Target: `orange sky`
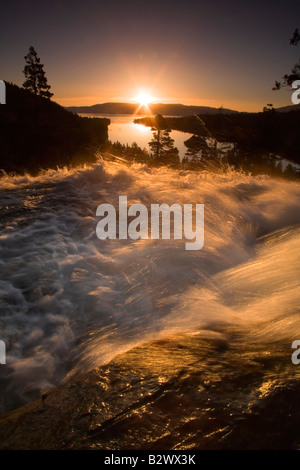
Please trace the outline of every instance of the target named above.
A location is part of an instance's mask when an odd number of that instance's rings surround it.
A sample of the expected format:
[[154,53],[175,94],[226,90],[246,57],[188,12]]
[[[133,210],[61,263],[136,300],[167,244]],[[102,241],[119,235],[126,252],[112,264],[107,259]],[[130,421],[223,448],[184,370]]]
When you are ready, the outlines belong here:
[[81,106],[113,101],[128,101],[137,95],[140,88],[148,89],[158,101],[228,108],[240,111],[261,111],[268,102],[275,107],[291,105],[291,91],[285,90],[278,92],[271,91],[275,80],[280,80],[285,73],[289,73],[299,56],[299,48],[288,45],[300,17],[300,2],[293,0],[279,0],[275,3],[261,0],[233,0],[208,2],[203,0],[160,0],[158,9],[150,2],[132,0],[108,2],[73,0],[42,2],[35,0],[24,2],[10,0],[1,6],[1,34],[3,39],[0,43],[0,79],[22,85],[24,78],[23,74],[24,58],[30,45],[34,46],[44,65],[49,84],[54,95],[53,100],[64,106]]

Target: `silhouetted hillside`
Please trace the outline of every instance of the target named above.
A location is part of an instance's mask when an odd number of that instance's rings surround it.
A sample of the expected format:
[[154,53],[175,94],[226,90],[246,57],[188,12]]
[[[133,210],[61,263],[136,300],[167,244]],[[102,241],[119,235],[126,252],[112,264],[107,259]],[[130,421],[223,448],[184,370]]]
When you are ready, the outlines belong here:
[[218,140],[235,142],[238,150],[238,157],[248,160],[254,163],[259,163],[262,157],[270,153],[279,155],[284,158],[300,164],[300,111],[295,111],[280,113],[272,111],[257,113],[240,113],[239,115],[223,116],[201,116],[208,129]]
[[17,172],[26,171],[35,172],[42,168],[55,168],[66,164],[73,165],[86,161],[94,161],[95,150],[108,138],[107,127],[111,121],[107,119],[96,119],[82,118],[68,111],[58,104],[47,99],[35,96],[15,85],[6,83],[6,105],[0,105],[0,168],[6,171],[13,171]]
[[[213,137],[222,142],[230,142],[235,143],[235,162],[232,161],[235,165],[242,164],[247,167],[253,163],[260,164],[265,156],[271,153],[280,155],[282,157],[300,164],[300,111],[295,111],[278,113],[275,110],[258,113],[240,113],[228,115],[222,113],[216,114],[210,114],[179,117],[167,117],[166,121],[169,128],[203,137]],[[152,117],[145,117],[134,120],[136,122],[151,127],[154,125]]]
[[282,107],[276,109],[277,112],[285,112],[296,111],[300,111],[300,104],[295,105],[295,104],[291,105]]
[[[138,110],[140,104],[134,103],[104,103],[90,106],[71,107],[65,108],[74,113],[109,114],[127,114],[131,115],[135,114],[144,115],[149,113],[142,107]],[[172,116],[189,116],[195,114],[215,114],[220,113],[220,108],[216,108],[203,106],[188,106],[181,104],[171,104],[155,103],[150,105],[151,114],[158,115],[158,114]],[[238,113],[239,112],[228,109],[222,108],[222,112],[228,114]]]

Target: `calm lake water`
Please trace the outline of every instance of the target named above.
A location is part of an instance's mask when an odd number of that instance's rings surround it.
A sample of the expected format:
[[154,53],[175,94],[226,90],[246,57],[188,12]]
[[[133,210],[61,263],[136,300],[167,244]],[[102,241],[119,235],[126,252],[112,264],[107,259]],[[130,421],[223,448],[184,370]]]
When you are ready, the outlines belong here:
[[[89,114],[83,113],[79,116],[94,118],[92,117],[108,118],[112,121],[108,129],[109,139],[113,142],[118,141],[123,144],[127,144],[131,145],[135,141],[139,147],[149,149],[148,143],[152,138],[152,133],[150,128],[140,124],[134,124],[133,120],[138,117],[140,118],[144,116],[118,115]],[[173,130],[170,134],[174,141],[174,145],[178,148],[180,157],[182,159],[187,149],[183,142],[190,138],[192,134],[182,132]]]

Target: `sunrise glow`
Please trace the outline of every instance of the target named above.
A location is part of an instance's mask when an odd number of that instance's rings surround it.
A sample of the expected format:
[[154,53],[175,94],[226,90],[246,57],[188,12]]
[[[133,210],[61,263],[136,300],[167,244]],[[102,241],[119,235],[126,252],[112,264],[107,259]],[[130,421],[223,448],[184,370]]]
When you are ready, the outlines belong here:
[[146,89],[139,89],[139,90],[136,96],[132,98],[132,102],[137,103],[138,106],[135,112],[135,114],[143,113],[150,114],[151,112],[151,105],[155,102],[157,102],[157,98],[154,97],[151,93],[151,92]]
[[142,106],[147,106],[152,103],[154,102],[154,97],[150,94],[146,92],[140,92],[136,99],[137,102]]
[[268,0],[160,1],[13,0],[0,2],[1,27],[0,60],[0,450],[97,450],[97,465],[137,467],[165,464],[200,466],[204,450],[300,450],[300,255],[300,0],[278,0],[273,4]]

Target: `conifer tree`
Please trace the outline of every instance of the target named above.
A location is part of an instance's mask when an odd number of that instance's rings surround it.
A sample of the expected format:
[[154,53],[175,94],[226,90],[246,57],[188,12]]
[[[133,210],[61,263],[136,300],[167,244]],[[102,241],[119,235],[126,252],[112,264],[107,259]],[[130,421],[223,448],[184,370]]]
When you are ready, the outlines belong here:
[[157,162],[166,163],[179,163],[179,154],[178,150],[174,145],[174,140],[170,136],[171,130],[168,128],[166,119],[161,115],[157,115],[154,120],[152,130],[153,134],[153,138],[148,144],[150,148],[152,155]]
[[170,129],[162,129],[154,127],[151,129],[153,133],[153,138],[148,144],[151,150],[152,155],[156,161],[165,164],[171,164],[171,165],[179,163],[179,153],[178,149],[174,145],[174,140],[170,136]]
[[161,143],[163,150],[163,156],[166,157],[172,157],[176,158],[179,154],[178,150],[174,145],[174,138],[173,140],[170,136],[171,129],[164,129],[162,133],[161,139]]
[[[300,79],[300,59],[294,66],[289,74],[285,74],[283,77],[283,81],[275,81],[275,85],[272,90],[280,90],[282,87],[291,86],[293,82]],[[298,28],[296,28],[291,39],[290,40],[290,45],[295,46],[297,46],[300,41],[300,34]]]
[[39,95],[42,97],[49,99],[54,95],[49,91],[51,87],[47,82],[44,69],[43,70],[44,65],[40,63],[40,58],[38,57],[34,47],[31,46],[29,49],[29,53],[24,57],[26,62],[23,71],[26,79],[23,84],[23,88],[29,91],[35,95]]
[[155,159],[159,159],[161,152],[161,130],[154,127],[152,127],[151,130],[153,134],[152,140],[148,143],[151,152]]

